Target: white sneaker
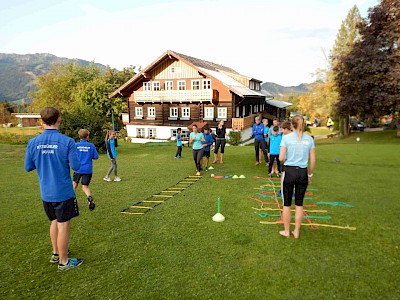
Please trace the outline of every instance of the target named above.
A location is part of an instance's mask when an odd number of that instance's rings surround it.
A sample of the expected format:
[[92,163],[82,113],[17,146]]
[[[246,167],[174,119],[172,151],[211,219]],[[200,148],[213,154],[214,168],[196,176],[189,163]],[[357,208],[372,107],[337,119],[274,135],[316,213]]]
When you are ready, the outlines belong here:
[[112,181],[111,178],[108,177],[104,177],[103,179],[104,181],[111,182]]
[[[115,177],[114,181],[116,182],[120,182],[121,180],[121,178],[119,177]],[[110,179],[110,181],[111,181],[111,180]]]

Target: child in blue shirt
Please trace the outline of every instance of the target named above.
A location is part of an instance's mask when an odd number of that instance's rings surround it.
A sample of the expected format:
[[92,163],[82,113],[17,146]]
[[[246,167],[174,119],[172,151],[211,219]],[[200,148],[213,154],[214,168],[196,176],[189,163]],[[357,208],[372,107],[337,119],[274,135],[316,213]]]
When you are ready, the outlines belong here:
[[83,263],[83,259],[79,258],[68,258],[68,248],[70,221],[73,218],[79,216],[79,210],[72,184],[70,173],[70,168],[76,171],[80,169],[80,164],[74,140],[60,133],[58,129],[61,122],[61,117],[59,111],[53,107],[44,107],[40,113],[43,124],[45,129],[43,133],[29,141],[27,147],[24,165],[25,170],[29,172],[36,169],[39,179],[41,195],[43,202],[44,209],[51,223],[50,228],[50,236],[53,249],[53,253],[50,260],[51,263],[58,263],[58,271],[62,272],[77,267]]
[[82,185],[82,189],[84,192],[86,194],[90,210],[95,210],[95,204],[93,200],[89,186],[92,176],[93,171],[93,167],[92,160],[97,160],[99,157],[95,145],[89,142],[88,143],[89,135],[89,131],[85,129],[80,129],[78,133],[81,140],[76,145],[77,150],[79,159],[81,166],[78,170],[74,172],[73,177],[73,186],[75,193],[80,181],[81,181]]
[[117,151],[116,149],[117,145],[117,140],[115,136],[115,132],[113,131],[108,131],[106,135],[105,142],[106,142],[107,154],[111,162],[111,166],[108,171],[106,175],[103,179],[104,180],[110,182],[111,178],[109,177],[112,171],[114,171],[114,175],[115,175],[114,181],[118,182],[122,180],[121,179],[117,174],[117,161],[116,163]]
[[272,173],[272,168],[275,160],[277,163],[277,168],[276,173],[279,178],[281,174],[280,172],[281,168],[279,158],[280,148],[280,144],[282,139],[282,135],[280,134],[279,133],[279,127],[274,125],[273,130],[273,134],[270,136],[269,141],[269,164],[268,169],[269,177],[272,177],[273,171]]
[[209,160],[210,156],[211,146],[212,146],[214,141],[213,138],[212,134],[209,132],[209,128],[205,126],[204,131],[204,137],[205,141],[203,143],[203,157],[206,157],[206,163],[205,170],[208,171]]
[[181,155],[182,153],[182,145],[183,137],[181,135],[181,128],[178,128],[177,131],[176,138],[177,150],[175,158],[179,159],[183,157]]

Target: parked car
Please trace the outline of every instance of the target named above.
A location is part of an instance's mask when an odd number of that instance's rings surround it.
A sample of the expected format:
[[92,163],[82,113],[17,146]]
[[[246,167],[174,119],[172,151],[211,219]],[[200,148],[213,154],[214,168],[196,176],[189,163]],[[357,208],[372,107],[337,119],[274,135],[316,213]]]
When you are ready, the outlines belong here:
[[356,131],[356,130],[360,131],[364,131],[365,127],[366,129],[366,124],[361,121],[357,120],[354,120],[354,119],[350,121],[350,124],[351,130]]

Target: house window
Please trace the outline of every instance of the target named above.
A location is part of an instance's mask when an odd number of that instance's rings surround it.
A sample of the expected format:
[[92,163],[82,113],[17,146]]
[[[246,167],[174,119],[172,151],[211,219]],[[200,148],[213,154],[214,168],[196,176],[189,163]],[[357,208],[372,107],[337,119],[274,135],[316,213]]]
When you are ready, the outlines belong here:
[[141,107],[135,107],[135,114],[134,118],[137,119],[142,119],[143,117],[143,108]]
[[165,90],[173,90],[173,81],[165,81]]
[[204,79],[203,82],[203,89],[211,89],[211,79]]
[[186,81],[178,81],[178,90],[186,90]]
[[183,107],[181,110],[181,118],[179,119],[184,120],[190,120],[190,107]]
[[[189,138],[190,132],[189,130],[185,129],[181,129],[181,136],[187,139]],[[171,137],[176,137],[177,131],[177,129],[172,129],[171,132]]]
[[253,90],[255,89],[255,82],[254,81],[250,81],[249,84],[249,88]]
[[147,119],[149,119],[154,120],[156,117],[156,112],[155,107],[148,107],[148,114]]
[[258,104],[256,104],[254,110],[254,112],[258,112]]
[[204,120],[213,120],[214,118],[214,108],[212,107],[205,107],[204,114]]
[[259,82],[256,82],[255,85],[255,90],[259,91],[260,89],[261,91],[261,87]]
[[217,120],[227,120],[227,107],[218,107],[217,110]]
[[156,138],[156,128],[149,128],[148,131],[148,137],[151,138]]
[[192,86],[191,89],[194,90],[200,90],[200,80],[192,80],[191,82]]
[[154,81],[153,84],[153,91],[160,91],[160,82],[156,81]]
[[143,128],[137,128],[136,131],[136,137],[141,138],[145,137],[145,129]]
[[151,83],[149,82],[143,82],[143,91],[150,91],[151,89]]
[[178,116],[178,107],[170,107],[170,115],[168,119],[171,120],[177,120]]

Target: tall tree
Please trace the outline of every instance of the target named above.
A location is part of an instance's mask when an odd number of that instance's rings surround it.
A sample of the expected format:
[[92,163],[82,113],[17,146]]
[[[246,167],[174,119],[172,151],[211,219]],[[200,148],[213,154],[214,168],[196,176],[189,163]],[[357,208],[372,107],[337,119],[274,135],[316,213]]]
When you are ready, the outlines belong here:
[[400,102],[400,1],[396,0],[382,0],[380,4],[369,10],[368,18],[361,23],[359,27],[360,33],[362,37],[360,41],[356,42],[353,48],[347,55],[341,56],[337,64],[334,69],[336,82],[340,100],[337,106],[338,110],[341,114],[352,115],[356,115],[363,117],[368,115],[377,116],[388,114],[393,114],[399,111]]
[[336,37],[335,43],[330,54],[330,70],[327,75],[328,81],[332,86],[335,91],[332,93],[336,93],[336,101],[331,102],[334,107],[332,113],[336,114],[339,119],[339,129],[341,135],[347,135],[349,131],[349,114],[335,109],[336,105],[339,100],[339,96],[337,92],[337,86],[338,82],[335,81],[337,67],[341,62],[342,57],[348,55],[352,50],[355,44],[356,43],[361,40],[361,36],[359,28],[362,21],[360,13],[356,5],[354,5],[347,14],[346,19],[342,23]]

